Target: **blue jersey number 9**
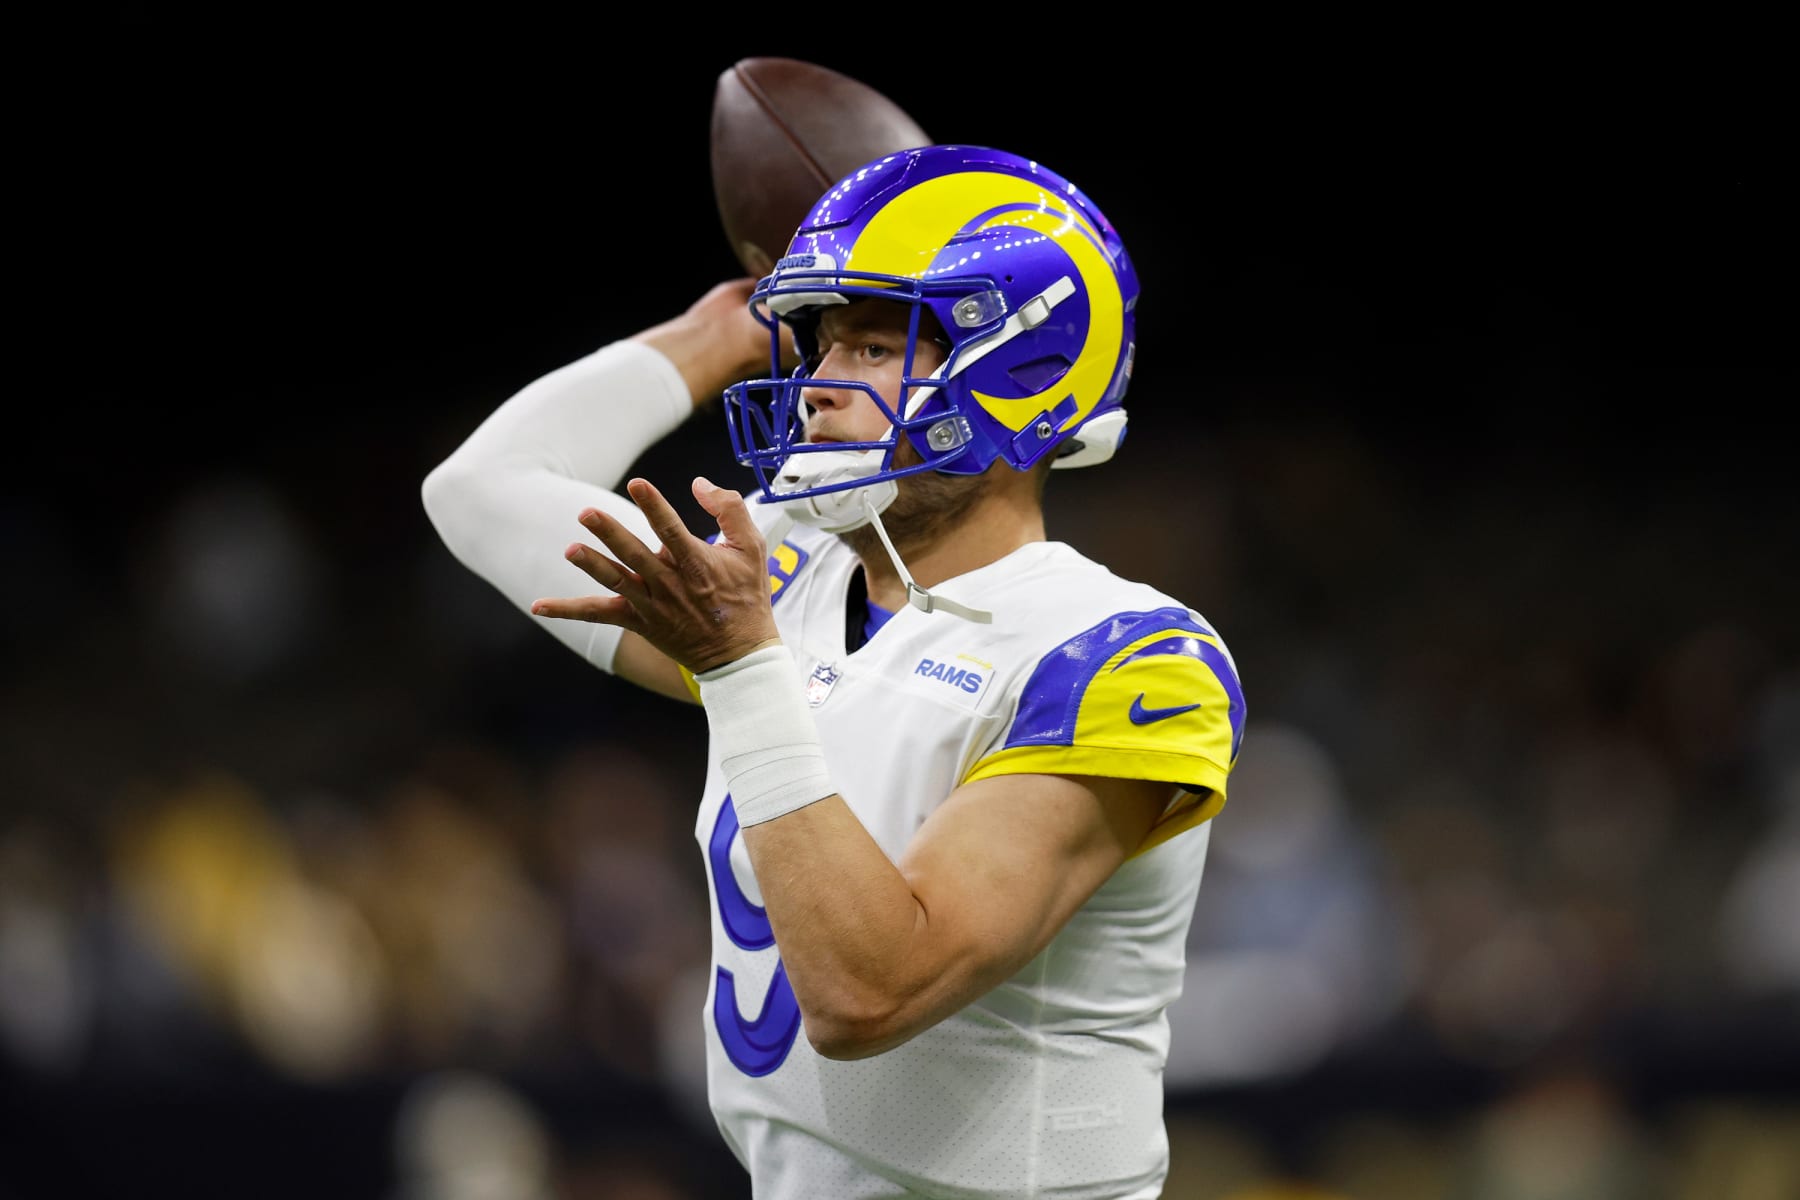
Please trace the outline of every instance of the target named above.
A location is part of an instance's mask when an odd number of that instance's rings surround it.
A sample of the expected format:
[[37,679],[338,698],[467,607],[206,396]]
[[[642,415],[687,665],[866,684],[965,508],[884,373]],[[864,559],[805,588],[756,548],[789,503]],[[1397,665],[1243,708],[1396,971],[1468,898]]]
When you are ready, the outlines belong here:
[[[800,1028],[800,1012],[780,959],[755,1018],[747,1019],[741,1015],[734,976],[725,968],[717,966],[712,1017],[727,1056],[738,1069],[756,1078],[775,1071],[789,1054]],[[739,887],[731,866],[730,850],[740,828],[730,796],[724,798],[708,847],[708,859],[723,928],[735,946],[750,952],[774,946],[773,933],[764,908],[752,903]]]

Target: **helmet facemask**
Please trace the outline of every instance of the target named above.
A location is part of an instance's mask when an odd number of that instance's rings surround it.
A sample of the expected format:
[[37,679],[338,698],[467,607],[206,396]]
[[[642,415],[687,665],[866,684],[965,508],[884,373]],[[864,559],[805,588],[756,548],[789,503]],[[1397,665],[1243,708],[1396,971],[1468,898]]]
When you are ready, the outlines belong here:
[[[977,447],[969,422],[951,409],[943,397],[944,386],[959,370],[958,349],[944,331],[936,310],[953,304],[911,281],[892,277],[858,277],[835,271],[802,270],[786,272],[778,286],[766,280],[752,301],[753,312],[771,330],[772,361],[779,363],[781,322],[789,326],[802,361],[786,376],[748,380],[727,390],[726,412],[735,455],[755,472],[763,500],[770,503],[815,496],[931,470],[973,475],[985,469],[992,456],[972,467],[960,462]],[[909,306],[901,377],[890,399],[866,381],[821,376],[818,330],[823,307],[870,298]],[[875,440],[813,444],[806,440],[811,408],[804,397],[807,388],[862,393],[888,422],[883,435]],[[928,371],[921,364],[921,347],[934,341],[944,353],[943,361]],[[897,460],[896,451],[903,436],[917,453],[910,463]],[[867,464],[862,475],[842,468],[850,455]]]

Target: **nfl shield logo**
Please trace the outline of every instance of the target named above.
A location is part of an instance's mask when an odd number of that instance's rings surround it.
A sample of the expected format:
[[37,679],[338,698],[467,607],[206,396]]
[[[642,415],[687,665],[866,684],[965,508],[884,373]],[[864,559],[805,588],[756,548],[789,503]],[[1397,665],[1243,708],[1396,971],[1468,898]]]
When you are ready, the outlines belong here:
[[805,689],[806,699],[810,707],[817,708],[825,702],[837,680],[841,677],[841,672],[829,664],[821,662],[815,668],[806,682]]

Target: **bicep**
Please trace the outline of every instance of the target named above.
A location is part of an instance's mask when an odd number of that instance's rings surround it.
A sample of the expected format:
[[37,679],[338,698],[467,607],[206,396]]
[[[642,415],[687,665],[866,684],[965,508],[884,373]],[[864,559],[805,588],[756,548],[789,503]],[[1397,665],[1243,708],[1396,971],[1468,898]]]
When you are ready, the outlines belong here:
[[959,787],[921,827],[899,864],[937,937],[944,937],[977,995],[1011,975],[1037,954],[1128,857],[1135,853],[1175,792],[1171,785],[1132,779],[1032,774],[991,776]]

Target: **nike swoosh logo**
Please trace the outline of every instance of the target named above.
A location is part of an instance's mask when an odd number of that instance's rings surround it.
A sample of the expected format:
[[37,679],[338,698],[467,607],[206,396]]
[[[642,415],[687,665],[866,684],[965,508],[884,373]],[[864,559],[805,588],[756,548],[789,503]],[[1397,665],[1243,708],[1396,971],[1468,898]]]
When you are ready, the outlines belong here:
[[1147,709],[1143,706],[1144,694],[1140,693],[1131,705],[1128,716],[1134,724],[1144,725],[1165,719],[1203,707],[1199,703],[1187,705],[1153,709]]

